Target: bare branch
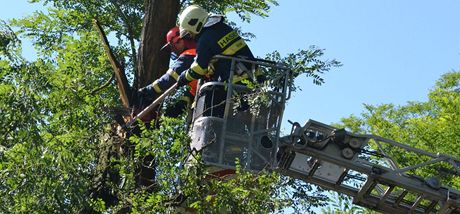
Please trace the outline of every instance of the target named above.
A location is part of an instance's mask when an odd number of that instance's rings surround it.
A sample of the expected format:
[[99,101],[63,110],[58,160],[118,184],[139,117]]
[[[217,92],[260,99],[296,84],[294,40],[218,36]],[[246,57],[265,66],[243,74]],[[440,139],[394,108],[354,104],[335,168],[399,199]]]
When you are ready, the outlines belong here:
[[124,69],[118,61],[115,56],[111,48],[110,47],[107,37],[100,24],[98,20],[94,19],[94,24],[96,27],[99,33],[100,37],[103,42],[104,48],[109,58],[109,60],[111,64],[114,71],[115,76],[117,80],[117,84],[122,102],[125,107],[129,107],[132,103],[132,99],[130,95],[131,89],[128,83],[128,82]]

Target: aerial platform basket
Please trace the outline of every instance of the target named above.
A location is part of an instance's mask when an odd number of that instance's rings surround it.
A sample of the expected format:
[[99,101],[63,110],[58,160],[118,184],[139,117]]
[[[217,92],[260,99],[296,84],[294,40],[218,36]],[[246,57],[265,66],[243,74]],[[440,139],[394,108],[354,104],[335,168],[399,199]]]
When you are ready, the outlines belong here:
[[[195,102],[196,103],[193,115],[191,135],[192,142],[191,146],[193,150],[200,151],[202,156],[202,161],[206,164],[221,169],[236,169],[235,160],[239,159],[242,168],[252,171],[259,171],[266,168],[275,168],[281,122],[286,100],[289,96],[288,89],[290,70],[285,66],[263,60],[249,60],[236,57],[216,56],[216,60],[228,60],[231,64],[231,69],[229,80],[235,80],[245,74],[246,80],[238,83],[234,81],[216,82],[207,82],[199,86]],[[262,81],[258,77],[267,75],[271,76]],[[254,100],[258,101],[251,104]]]

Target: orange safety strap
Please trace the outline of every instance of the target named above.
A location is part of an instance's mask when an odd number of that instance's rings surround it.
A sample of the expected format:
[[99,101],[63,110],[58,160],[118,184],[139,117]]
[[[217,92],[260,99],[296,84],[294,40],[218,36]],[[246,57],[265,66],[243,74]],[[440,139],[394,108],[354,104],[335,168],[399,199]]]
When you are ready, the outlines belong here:
[[[197,85],[197,80],[194,80],[188,84],[191,87],[190,92],[194,97],[196,95]],[[181,56],[185,55],[189,55],[196,56],[196,49],[188,49],[184,51],[180,54]]]
[[185,55],[189,55],[196,56],[196,49],[188,49],[184,51],[179,55],[181,56]]
[[191,81],[188,85],[190,86],[190,91],[189,91],[193,97],[195,97],[197,89],[197,83],[198,81],[196,80]]

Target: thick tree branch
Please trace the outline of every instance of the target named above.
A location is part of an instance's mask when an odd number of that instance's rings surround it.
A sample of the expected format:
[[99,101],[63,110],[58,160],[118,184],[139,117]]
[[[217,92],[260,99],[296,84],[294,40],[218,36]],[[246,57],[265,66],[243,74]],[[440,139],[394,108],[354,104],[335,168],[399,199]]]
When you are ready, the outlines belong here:
[[131,95],[131,89],[128,83],[128,82],[124,69],[118,61],[115,56],[111,48],[110,47],[108,40],[105,33],[102,28],[102,27],[98,21],[98,20],[94,19],[94,23],[98,31],[102,41],[103,41],[104,48],[109,58],[109,60],[112,66],[117,82],[117,84],[120,96],[122,102],[125,107],[129,107],[132,103],[132,98],[128,95]]

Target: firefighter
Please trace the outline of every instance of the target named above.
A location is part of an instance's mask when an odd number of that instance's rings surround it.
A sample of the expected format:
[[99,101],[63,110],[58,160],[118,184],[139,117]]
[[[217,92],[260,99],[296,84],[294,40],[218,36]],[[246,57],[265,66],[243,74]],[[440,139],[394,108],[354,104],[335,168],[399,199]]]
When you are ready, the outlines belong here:
[[[162,94],[166,90],[172,86],[178,79],[182,72],[190,67],[196,55],[196,42],[190,38],[180,38],[180,34],[179,27],[176,26],[169,30],[166,36],[167,43],[160,50],[165,50],[169,49],[171,52],[171,57],[174,61],[166,73],[149,85],[138,90],[140,97],[144,100],[148,100],[148,104]],[[196,89],[196,81],[189,82],[190,90],[185,91],[184,95],[171,107],[166,109],[165,115],[171,117],[178,117],[186,108],[190,106],[194,98]],[[150,122],[153,118],[146,117],[141,119],[145,122]]]
[[[194,38],[197,43],[196,49],[197,55],[189,70],[181,74],[178,81],[178,86],[183,86],[196,79],[203,79],[203,77],[208,76],[210,81],[215,81],[222,82],[229,81],[231,60],[217,60],[212,58],[216,55],[236,56],[248,59],[254,59],[253,54],[245,42],[234,29],[225,23],[223,15],[208,14],[208,12],[199,6],[191,5],[185,9],[179,16],[180,32],[181,38]],[[225,101],[226,92],[222,86],[222,90],[213,90],[212,93],[213,98],[212,101],[205,101],[208,112],[213,112],[212,116],[223,117],[223,109],[221,104]],[[245,69],[243,69],[251,66],[240,63],[239,67],[241,71],[231,81],[235,83],[240,81]],[[205,112],[203,115],[210,115]]]

